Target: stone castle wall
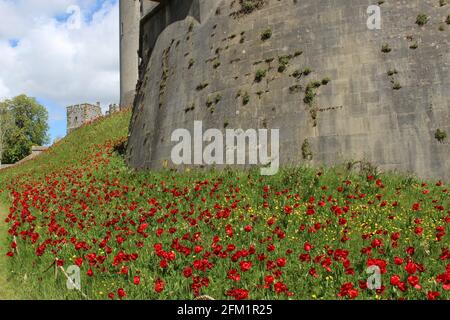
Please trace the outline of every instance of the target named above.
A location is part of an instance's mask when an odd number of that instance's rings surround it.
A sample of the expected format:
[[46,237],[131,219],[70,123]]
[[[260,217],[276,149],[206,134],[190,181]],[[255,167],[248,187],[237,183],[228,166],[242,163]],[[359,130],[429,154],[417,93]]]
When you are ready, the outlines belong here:
[[85,103],[83,104],[75,105],[67,107],[67,133],[68,133],[90,121],[94,120],[102,116],[101,108],[99,103],[95,105]]
[[[127,159],[131,167],[157,169],[170,162],[170,153],[174,144],[170,140],[172,131],[181,127],[192,130],[194,120],[202,120],[204,128],[280,128],[280,162],[285,165],[302,163],[333,164],[349,160],[367,160],[385,169],[416,173],[423,177],[450,179],[450,146],[448,139],[441,142],[435,138],[436,129],[450,132],[450,26],[445,23],[449,6],[440,7],[436,0],[387,0],[382,5],[382,30],[369,30],[366,25],[368,6],[375,3],[369,0],[266,0],[261,8],[250,13],[242,13],[239,0],[198,2],[199,13],[208,4],[206,19],[187,13],[187,17],[165,26],[154,42],[141,42],[142,67],[130,130]],[[141,37],[153,33],[155,20],[149,19],[141,24]],[[422,28],[415,23],[417,15],[422,13],[429,15],[429,20]],[[260,82],[254,80],[258,70],[267,72]],[[261,33],[270,28],[272,37],[263,41]],[[310,147],[311,157],[301,151],[306,141]],[[312,99],[306,99],[312,84],[320,87],[312,89]]]

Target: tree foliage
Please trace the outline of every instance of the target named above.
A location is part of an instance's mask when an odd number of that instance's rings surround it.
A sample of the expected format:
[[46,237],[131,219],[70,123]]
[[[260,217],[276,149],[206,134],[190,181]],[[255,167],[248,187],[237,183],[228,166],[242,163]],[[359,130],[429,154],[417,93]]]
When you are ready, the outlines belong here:
[[2,163],[14,163],[22,159],[30,154],[32,145],[43,145],[49,142],[48,129],[48,113],[45,107],[38,103],[35,98],[32,98],[25,95],[20,95],[14,98],[0,102],[0,111],[1,115],[0,126],[0,136],[1,140],[0,147],[0,152]]

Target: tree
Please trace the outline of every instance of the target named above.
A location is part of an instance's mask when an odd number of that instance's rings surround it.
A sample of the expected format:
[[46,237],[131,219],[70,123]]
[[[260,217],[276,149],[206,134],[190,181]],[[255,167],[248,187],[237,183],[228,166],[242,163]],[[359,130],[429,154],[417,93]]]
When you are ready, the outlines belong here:
[[11,111],[9,109],[5,103],[0,103],[0,164],[1,166],[4,148],[6,145],[6,141],[7,133],[14,127],[14,123]]
[[25,95],[20,95],[10,100],[7,100],[1,103],[1,109],[7,111],[4,113],[9,115],[4,118],[12,119],[12,125],[6,128],[3,141],[2,161],[6,163],[14,163],[22,159],[30,154],[32,145],[43,145],[49,142],[48,132],[48,113],[45,107],[39,104],[35,98],[28,97]]

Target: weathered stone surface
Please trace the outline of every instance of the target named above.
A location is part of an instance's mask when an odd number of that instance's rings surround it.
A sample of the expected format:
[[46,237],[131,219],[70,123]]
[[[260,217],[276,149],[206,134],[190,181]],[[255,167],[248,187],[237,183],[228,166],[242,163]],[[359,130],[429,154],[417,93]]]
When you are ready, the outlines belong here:
[[67,107],[67,133],[69,133],[73,130],[85,124],[102,116],[102,112],[101,110],[100,103],[97,103],[96,105],[85,103],[84,104],[74,105]]
[[[141,35],[148,40],[141,41],[142,69],[133,111],[127,155],[127,160],[132,167],[158,169],[166,163],[170,165],[171,133],[178,128],[193,129],[193,120],[203,120],[204,126],[222,129],[226,121],[230,128],[280,128],[280,163],[287,164],[309,162],[315,164],[331,164],[348,160],[367,160],[385,169],[413,172],[423,177],[450,179],[450,145],[448,141],[438,142],[434,135],[438,128],[450,132],[450,26],[446,25],[444,31],[437,30],[449,13],[448,6],[440,7],[436,0],[387,0],[382,5],[382,30],[367,29],[367,8],[374,2],[369,0],[267,0],[264,7],[249,14],[233,16],[240,9],[239,1],[225,0],[203,1],[193,0],[178,15],[172,11],[177,7],[164,8],[165,15],[175,17],[158,24],[150,16],[141,26]],[[317,89],[317,95],[311,107],[304,103],[305,89],[309,82],[329,78],[330,82]],[[313,160],[303,160],[301,147],[305,138],[311,143]],[[292,55],[286,70],[278,73],[278,58],[286,55]],[[219,94],[223,97],[212,112],[206,105],[207,98]],[[419,27],[414,21],[421,12],[431,17],[425,26]],[[267,76],[259,83],[254,83],[255,74],[258,69],[267,70]],[[313,73],[297,79],[291,74],[309,67]],[[269,27],[272,31],[271,39],[261,41],[261,33]],[[247,92],[250,97],[248,104],[244,105],[237,92]],[[386,42],[392,50],[384,54],[381,49]],[[317,109],[316,120],[311,117],[311,108]],[[387,71],[396,69],[397,73],[389,76]],[[196,88],[201,84],[208,84],[202,90]],[[396,82],[402,87],[397,90],[393,89]],[[409,48],[417,41],[418,47],[414,49]],[[186,111],[193,104],[195,109]]]
[[[139,36],[139,23],[141,7],[141,0],[122,0],[120,3],[120,83],[120,106],[125,107],[130,107],[133,103],[138,75],[138,58]],[[145,4],[142,9],[145,10],[154,7],[149,4],[154,2],[152,1],[145,0]]]

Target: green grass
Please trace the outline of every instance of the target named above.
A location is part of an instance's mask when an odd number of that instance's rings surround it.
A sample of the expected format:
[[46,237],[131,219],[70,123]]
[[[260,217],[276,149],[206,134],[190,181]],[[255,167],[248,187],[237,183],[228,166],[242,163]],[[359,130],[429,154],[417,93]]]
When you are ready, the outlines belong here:
[[0,252],[2,253],[0,256],[0,300],[7,300],[20,299],[21,297],[20,293],[17,292],[11,278],[12,274],[9,272],[8,259],[3,252],[9,251],[9,243],[7,237],[7,226],[4,220],[6,218],[9,206],[5,205],[0,202]]
[[[92,153],[92,149],[112,139],[126,137],[131,114],[130,111],[124,111],[107,118],[102,118],[88,125],[82,127],[74,131],[47,151],[32,161],[26,162],[19,166],[0,171],[0,249],[1,253],[0,266],[0,299],[39,299],[43,298],[56,299],[62,298],[59,292],[48,295],[42,295],[40,291],[52,292],[54,288],[54,283],[48,283],[44,282],[44,286],[39,285],[39,290],[35,290],[37,286],[30,281],[23,279],[26,273],[18,270],[29,270],[31,279],[33,279],[33,272],[28,265],[21,265],[27,261],[22,260],[20,265],[8,265],[8,259],[5,255],[11,240],[7,238],[7,227],[4,221],[7,215],[10,199],[4,186],[17,177],[26,177],[30,180],[38,180],[47,175],[62,169],[84,165],[88,156]],[[72,295],[73,298],[79,298],[78,294]],[[38,278],[39,271],[34,275]],[[17,272],[21,276],[14,276]],[[54,270],[49,270],[49,275]]]
[[34,177],[40,177],[55,170],[73,165],[81,164],[92,153],[92,148],[99,144],[103,144],[110,140],[116,140],[127,136],[129,122],[131,115],[131,111],[124,111],[114,114],[110,117],[104,117],[87,125],[77,129],[55,144],[46,152],[42,154],[33,161],[26,162],[19,166],[0,171],[0,185],[4,185],[5,181],[7,181],[18,175],[28,174]]

